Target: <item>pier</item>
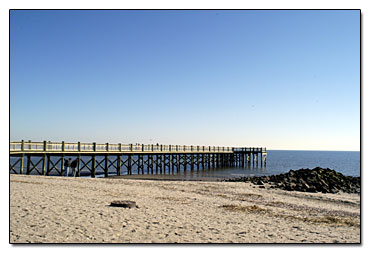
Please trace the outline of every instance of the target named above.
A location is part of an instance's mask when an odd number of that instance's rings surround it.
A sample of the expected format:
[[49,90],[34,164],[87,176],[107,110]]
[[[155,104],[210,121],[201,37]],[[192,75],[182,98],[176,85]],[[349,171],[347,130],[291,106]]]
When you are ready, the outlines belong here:
[[248,147],[193,146],[179,145],[129,144],[115,144],[79,143],[54,142],[44,141],[42,142],[22,141],[10,142],[10,173],[16,174],[37,175],[57,175],[64,176],[66,167],[65,160],[69,158],[76,161],[76,176],[80,177],[83,173],[92,177],[96,177],[97,173],[104,174],[105,178],[109,176],[109,171],[115,170],[115,175],[119,176],[125,174],[131,175],[136,172],[139,174],[145,174],[171,173],[189,169],[194,170],[213,168],[234,167],[266,167],[266,159],[267,155],[266,148]]

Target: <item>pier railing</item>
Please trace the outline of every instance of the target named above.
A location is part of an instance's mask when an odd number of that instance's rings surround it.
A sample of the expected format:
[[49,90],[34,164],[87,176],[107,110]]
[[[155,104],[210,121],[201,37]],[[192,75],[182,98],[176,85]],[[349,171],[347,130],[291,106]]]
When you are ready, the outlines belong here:
[[[10,142],[10,153],[17,152],[78,152],[82,153],[87,152],[201,152],[222,152],[231,153],[235,150],[240,150],[241,148],[226,147],[214,146],[197,146],[175,145],[166,145],[144,144],[111,144],[107,143],[103,144],[91,143],[83,143],[53,142],[45,141],[41,142],[21,141]],[[252,149],[252,151],[257,151],[263,148],[245,148],[245,150]]]
[[251,148],[233,148],[233,151],[238,152],[261,152],[265,153],[267,152],[266,148],[257,148],[253,147]]

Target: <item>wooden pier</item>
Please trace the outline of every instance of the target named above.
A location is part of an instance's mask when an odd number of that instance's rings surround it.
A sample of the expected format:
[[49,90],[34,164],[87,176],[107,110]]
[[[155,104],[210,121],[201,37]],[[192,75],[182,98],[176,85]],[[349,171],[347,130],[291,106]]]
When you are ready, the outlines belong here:
[[167,169],[169,173],[171,173],[189,170],[195,170],[212,168],[235,167],[266,167],[266,148],[250,148],[203,146],[193,146],[177,145],[113,144],[80,143],[50,142],[45,141],[41,142],[24,141],[10,142],[10,173],[18,174],[55,175],[65,176],[66,163],[66,159],[70,158],[76,161],[76,176],[79,177],[83,174],[88,175],[94,178],[98,172],[106,177],[109,177],[109,171],[115,171],[115,175],[132,174],[135,170],[139,174],[149,174],[166,173]]

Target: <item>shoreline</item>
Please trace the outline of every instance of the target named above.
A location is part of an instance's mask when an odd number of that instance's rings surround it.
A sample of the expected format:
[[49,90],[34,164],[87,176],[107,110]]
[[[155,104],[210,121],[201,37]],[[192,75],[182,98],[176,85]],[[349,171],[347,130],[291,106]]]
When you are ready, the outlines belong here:
[[199,177],[194,179],[192,178],[186,177],[182,175],[161,174],[153,174],[155,175],[147,174],[139,175],[135,174],[137,175],[131,175],[111,176],[107,177],[110,179],[118,179],[139,180],[144,180],[165,181],[180,181],[201,182],[218,182],[222,180],[227,178],[215,177]]
[[[10,243],[184,243],[360,243],[360,196],[356,194],[339,193],[335,194],[323,193],[291,192],[279,189],[272,189],[264,185],[262,189],[251,183],[235,182],[184,181],[164,180],[154,180],[111,178],[83,178],[10,175]],[[128,208],[110,207],[110,201],[127,200],[135,201],[139,208]]]

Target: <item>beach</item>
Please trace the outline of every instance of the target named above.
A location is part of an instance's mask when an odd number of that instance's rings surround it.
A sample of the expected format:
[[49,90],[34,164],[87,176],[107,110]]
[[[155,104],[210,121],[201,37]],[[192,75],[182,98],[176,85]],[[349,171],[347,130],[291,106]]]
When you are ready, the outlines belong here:
[[[107,178],[75,178],[44,176],[10,175],[10,243],[360,243],[360,195],[343,193],[332,194],[328,193],[312,193],[292,191],[271,188],[267,185],[260,186],[242,182],[211,182],[119,179]],[[139,208],[111,207],[110,203],[116,200],[134,200]]]

